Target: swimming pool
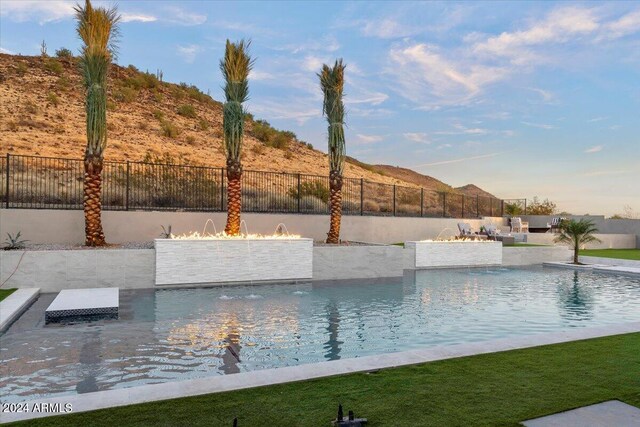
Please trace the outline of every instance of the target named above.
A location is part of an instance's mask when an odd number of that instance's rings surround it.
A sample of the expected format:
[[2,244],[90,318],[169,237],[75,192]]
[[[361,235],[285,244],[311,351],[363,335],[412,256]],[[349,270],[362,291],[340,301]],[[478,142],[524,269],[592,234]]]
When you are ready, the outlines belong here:
[[186,289],[121,291],[120,319],[64,325],[44,325],[44,310],[56,295],[45,293],[0,339],[0,392],[5,402],[94,391],[356,357],[443,345],[535,334],[572,328],[640,321],[640,278],[538,267],[516,268],[431,270],[408,273],[404,278],[372,281],[243,286]]

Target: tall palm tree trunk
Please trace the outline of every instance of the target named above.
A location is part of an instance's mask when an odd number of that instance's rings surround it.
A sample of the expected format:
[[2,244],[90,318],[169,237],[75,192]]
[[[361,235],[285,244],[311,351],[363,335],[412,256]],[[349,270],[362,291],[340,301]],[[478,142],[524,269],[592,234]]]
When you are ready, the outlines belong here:
[[227,162],[227,178],[228,182],[227,187],[228,191],[227,200],[227,221],[225,229],[225,233],[229,235],[236,235],[240,234],[240,226],[242,206],[242,193],[241,186],[242,168],[240,162],[229,159]]
[[574,251],[574,255],[573,260],[574,264],[578,264],[579,260],[579,242],[577,241],[575,242]]
[[102,179],[101,174],[103,166],[103,159],[97,156],[86,157],[84,163],[84,202],[85,228],[85,244],[88,246],[102,246],[106,244],[101,222],[101,195]]
[[335,244],[339,243],[341,222],[342,206],[342,191],[343,179],[339,171],[330,171],[330,228],[327,237],[327,243]]

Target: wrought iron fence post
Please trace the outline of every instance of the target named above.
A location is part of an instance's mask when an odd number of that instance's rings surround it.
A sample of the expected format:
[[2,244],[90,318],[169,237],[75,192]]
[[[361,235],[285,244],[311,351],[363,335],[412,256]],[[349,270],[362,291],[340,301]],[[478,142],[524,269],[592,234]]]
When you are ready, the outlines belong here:
[[443,197],[443,209],[442,216],[443,218],[446,217],[446,192],[444,192],[442,193]]
[[301,211],[301,196],[302,198],[301,189],[301,175],[299,172],[297,175],[297,212],[300,213]]
[[396,214],[396,186],[394,183],[393,188],[393,215],[395,218]]
[[127,159],[126,166],[126,185],[125,206],[125,210],[129,210],[130,187],[130,163]]
[[221,168],[221,174],[220,193],[220,203],[221,211],[224,211],[224,168]]
[[478,218],[482,215],[480,215],[479,206],[479,196],[477,193],[476,198],[476,215]]
[[465,218],[464,214],[465,202],[465,195],[462,195],[461,212],[461,217],[464,218]]
[[501,212],[500,216],[503,217],[504,215],[504,201],[502,198],[501,203],[501,207],[500,212]]
[[525,197],[524,202],[524,215],[527,215],[527,200]]
[[9,206],[9,194],[10,184],[9,186],[10,173],[9,169],[10,163],[10,155],[11,154],[7,153],[6,158],[6,175],[5,180],[6,178],[5,191],[6,191],[5,196],[5,201],[6,207],[8,210]]
[[493,217],[493,198],[490,198],[490,216]]
[[364,214],[364,180],[365,179],[361,178],[360,183],[361,184],[360,187],[360,215],[363,216]]
[[424,188],[421,187],[421,202],[420,216],[423,217],[424,215]]

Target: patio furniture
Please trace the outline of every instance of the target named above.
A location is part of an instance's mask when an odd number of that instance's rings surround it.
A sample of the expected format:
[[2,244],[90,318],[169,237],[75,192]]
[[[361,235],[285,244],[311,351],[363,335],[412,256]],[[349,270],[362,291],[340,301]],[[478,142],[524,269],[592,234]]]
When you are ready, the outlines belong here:
[[496,241],[501,241],[503,245],[504,246],[515,245],[515,238],[514,236],[502,235],[495,235]]
[[524,221],[519,217],[515,217],[511,218],[511,232],[528,233],[529,231],[528,222]]
[[566,220],[566,218],[562,217],[553,217],[550,224],[548,224],[549,230],[549,232],[554,233],[558,232],[561,228],[562,222]]
[[474,235],[477,234],[472,232],[471,226],[469,223],[461,222],[457,224],[460,234],[460,236],[469,236]]
[[502,230],[498,229],[496,225],[492,224],[489,224],[484,226],[485,231],[487,235],[491,238],[495,239],[496,236],[500,235],[501,231]]

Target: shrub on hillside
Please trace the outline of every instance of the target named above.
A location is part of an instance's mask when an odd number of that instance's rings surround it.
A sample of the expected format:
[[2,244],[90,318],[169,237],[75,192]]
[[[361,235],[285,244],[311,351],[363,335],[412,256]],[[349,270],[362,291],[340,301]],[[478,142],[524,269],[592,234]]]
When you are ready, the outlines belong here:
[[306,181],[301,183],[299,193],[297,186],[290,188],[288,191],[289,196],[295,199],[302,197],[308,196],[312,196],[326,203],[328,202],[330,193],[328,187],[321,181],[316,180],[314,181]]
[[50,91],[47,95],[47,102],[56,107],[59,105],[59,97],[54,92]]
[[169,121],[165,120],[164,119],[161,123],[161,127],[162,135],[171,138],[175,138],[180,134],[180,130],[179,129],[176,125]]
[[46,70],[56,75],[60,75],[64,72],[64,68],[61,63],[57,60],[55,59],[49,58],[45,60],[44,65],[45,70]]
[[55,50],[55,54],[57,58],[69,61],[73,59],[73,55],[72,51],[66,48],[62,47],[62,48]]
[[129,103],[135,100],[138,94],[137,90],[131,87],[121,87],[115,91],[113,96],[116,101],[120,102]]
[[177,114],[189,118],[196,118],[197,116],[195,109],[192,104],[184,104],[186,105],[181,105],[177,110]]

